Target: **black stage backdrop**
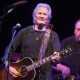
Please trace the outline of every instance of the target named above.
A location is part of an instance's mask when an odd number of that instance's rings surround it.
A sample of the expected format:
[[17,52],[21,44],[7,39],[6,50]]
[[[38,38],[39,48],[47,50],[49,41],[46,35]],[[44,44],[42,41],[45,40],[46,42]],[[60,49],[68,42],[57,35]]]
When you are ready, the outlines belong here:
[[7,14],[7,11],[13,8],[14,8],[12,12],[6,15],[1,19],[0,20],[1,24],[0,25],[0,57],[2,57],[4,55],[5,49],[9,44],[11,40],[12,34],[12,28],[16,23],[20,23],[22,27],[17,30],[17,32],[21,29],[29,25],[33,24],[32,21],[32,12],[35,7],[38,4],[36,3],[43,2],[50,4],[50,5],[52,9],[52,16],[53,18],[51,19],[51,23],[54,24],[53,30],[55,30],[58,34],[61,42],[64,38],[65,38],[69,36],[73,35],[74,26],[75,22],[79,17],[80,19],[80,0],[27,0],[27,3],[25,5],[21,5],[13,7],[6,7],[17,2],[18,1],[22,1],[20,0],[0,0],[0,16],[3,16],[6,12]]

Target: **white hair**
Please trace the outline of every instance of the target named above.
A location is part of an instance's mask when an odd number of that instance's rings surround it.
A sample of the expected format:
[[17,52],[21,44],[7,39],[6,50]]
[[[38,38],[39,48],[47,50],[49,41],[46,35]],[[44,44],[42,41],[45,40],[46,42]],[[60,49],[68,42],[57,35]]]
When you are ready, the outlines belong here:
[[[48,12],[48,23],[52,17],[52,13],[51,8],[48,4],[44,3],[39,3],[39,5],[38,3],[36,7],[33,11],[33,19],[37,11],[40,7],[44,7],[47,8]],[[34,20],[33,21],[34,23]]]

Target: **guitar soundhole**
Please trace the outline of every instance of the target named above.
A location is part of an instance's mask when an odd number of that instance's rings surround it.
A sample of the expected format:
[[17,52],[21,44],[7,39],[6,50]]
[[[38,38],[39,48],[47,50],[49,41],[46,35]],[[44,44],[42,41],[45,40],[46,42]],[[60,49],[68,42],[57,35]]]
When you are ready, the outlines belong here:
[[20,66],[20,76],[25,77],[26,77],[28,72],[26,68],[26,66],[22,66],[21,68]]

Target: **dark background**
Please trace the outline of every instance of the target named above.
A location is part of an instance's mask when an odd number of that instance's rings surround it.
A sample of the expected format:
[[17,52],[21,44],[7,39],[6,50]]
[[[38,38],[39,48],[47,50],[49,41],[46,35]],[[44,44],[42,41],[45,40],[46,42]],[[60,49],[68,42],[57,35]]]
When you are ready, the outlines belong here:
[[[61,42],[64,38],[65,38],[69,36],[73,35],[74,25],[76,20],[80,18],[80,0],[27,0],[27,3],[24,5],[15,6],[13,11],[5,16],[1,19],[0,20],[1,24],[0,25],[0,57],[2,57],[4,55],[5,49],[9,44],[11,40],[12,34],[12,28],[16,23],[20,23],[22,27],[21,28],[17,30],[17,32],[21,29],[29,25],[33,24],[32,21],[32,12],[35,7],[38,4],[36,3],[43,2],[47,3],[51,6],[52,10],[52,16],[53,18],[51,19],[51,23],[54,24],[53,30],[57,32],[59,36]],[[20,0],[0,0],[0,16],[4,15],[9,10],[12,8],[14,7],[12,7],[8,8],[7,6],[11,5],[19,1],[22,1]]]

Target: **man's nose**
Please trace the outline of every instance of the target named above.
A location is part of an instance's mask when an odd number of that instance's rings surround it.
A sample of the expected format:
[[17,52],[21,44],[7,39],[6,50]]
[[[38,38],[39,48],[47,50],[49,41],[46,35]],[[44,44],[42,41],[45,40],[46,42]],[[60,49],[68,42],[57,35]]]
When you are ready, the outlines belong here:
[[41,17],[44,17],[44,14],[41,14]]
[[42,16],[40,16],[40,19],[44,19],[44,17]]
[[78,35],[80,36],[80,31],[78,31]]

